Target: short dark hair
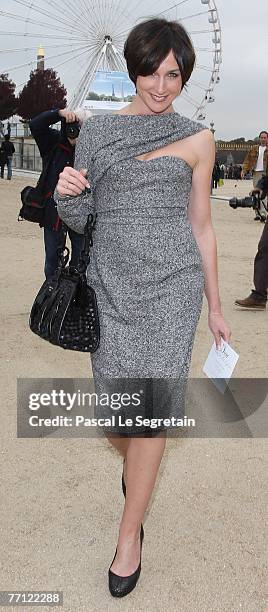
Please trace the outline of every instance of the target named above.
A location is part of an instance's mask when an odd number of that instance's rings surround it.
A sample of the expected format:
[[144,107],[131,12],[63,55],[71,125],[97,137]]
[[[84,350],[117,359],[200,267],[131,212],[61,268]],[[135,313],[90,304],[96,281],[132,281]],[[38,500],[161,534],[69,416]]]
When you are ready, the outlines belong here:
[[160,18],[155,18],[143,22],[134,27],[129,34],[124,46],[124,56],[126,60],[129,76],[136,86],[137,76],[147,76],[153,74],[171,50],[173,52],[180,69],[182,80],[182,90],[189,79],[194,67],[196,57],[192,42],[184,27],[175,21],[170,21]]
[[261,136],[261,134],[265,133],[268,137],[268,132],[266,130],[262,130],[259,135],[259,139]]
[[10,135],[8,134],[7,133],[4,137],[6,141],[9,141],[10,139]]

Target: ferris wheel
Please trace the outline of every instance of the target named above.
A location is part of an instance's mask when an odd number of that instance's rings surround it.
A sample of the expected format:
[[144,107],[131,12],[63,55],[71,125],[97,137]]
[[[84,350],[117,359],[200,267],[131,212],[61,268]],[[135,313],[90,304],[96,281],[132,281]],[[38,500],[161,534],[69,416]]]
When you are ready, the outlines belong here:
[[194,119],[202,120],[206,118],[206,107],[215,101],[215,89],[220,80],[220,69],[222,61],[222,35],[216,0],[162,0],[102,0],[34,0],[2,0],[0,14],[0,56],[1,72],[8,73],[10,78],[16,83],[19,92],[28,79],[30,71],[36,69],[36,58],[38,47],[43,47],[45,54],[45,68],[54,68],[68,92],[68,104],[73,109],[83,104],[97,71],[117,71],[126,72],[126,66],[123,54],[123,46],[129,32],[138,22],[155,17],[163,17],[169,20],[176,20],[184,26],[191,37],[197,56],[196,64],[187,88],[178,98],[174,104],[177,111]]

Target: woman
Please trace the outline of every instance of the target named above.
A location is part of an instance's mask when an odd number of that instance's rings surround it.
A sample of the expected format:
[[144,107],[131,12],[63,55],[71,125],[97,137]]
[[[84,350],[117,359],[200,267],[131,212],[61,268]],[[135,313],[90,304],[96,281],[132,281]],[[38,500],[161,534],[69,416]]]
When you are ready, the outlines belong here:
[[[117,114],[91,117],[86,123],[78,141],[75,169],[65,168],[60,177],[55,196],[59,214],[68,225],[77,231],[83,232],[89,210],[97,210],[98,216],[94,236],[93,255],[88,273],[89,281],[96,291],[99,310],[101,335],[99,348],[92,356],[94,381],[104,377],[129,379],[131,386],[136,378],[147,379],[150,398],[156,389],[154,405],[145,404],[151,415],[157,407],[162,383],[170,392],[168,405],[163,402],[165,415],[178,415],[182,408],[194,337],[202,306],[204,288],[209,308],[209,327],[219,347],[222,336],[228,342],[231,334],[222,314],[218,287],[215,237],[211,222],[210,203],[210,185],[215,156],[215,146],[211,132],[204,126],[174,112],[173,102],[183,89],[193,70],[195,55],[190,39],[181,25],[161,19],[152,19],[136,26],[129,34],[124,51],[130,77],[136,86],[136,95],[131,103]],[[141,434],[109,436],[110,441],[124,457],[122,484],[126,498],[115,556],[109,570],[109,587],[112,596],[123,597],[135,587],[140,574],[143,533],[142,520],[153,490],[166,442],[166,428],[161,426],[150,435],[146,424]],[[179,392],[173,380],[182,383]],[[90,186],[91,196],[85,191]]]

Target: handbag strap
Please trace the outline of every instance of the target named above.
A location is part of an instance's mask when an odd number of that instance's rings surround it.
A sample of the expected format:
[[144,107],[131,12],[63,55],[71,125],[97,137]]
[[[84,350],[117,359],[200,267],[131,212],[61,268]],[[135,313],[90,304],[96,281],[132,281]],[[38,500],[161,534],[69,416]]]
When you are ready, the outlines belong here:
[[57,249],[58,266],[57,270],[59,271],[66,267],[68,263],[69,259],[70,251],[68,247],[66,245],[67,234],[68,228],[66,224],[62,221],[61,223],[61,227],[60,232],[61,241]]
[[83,248],[80,254],[77,269],[80,274],[84,274],[90,262],[90,250],[93,244],[92,234],[96,224],[97,214],[96,212],[94,215],[91,212],[88,216],[87,221],[85,228],[84,234],[85,238]]
[[[88,216],[84,231],[84,238],[85,236],[84,244],[79,256],[78,264],[76,269],[79,274],[84,274],[90,262],[90,250],[93,245],[92,233],[95,226],[97,217],[97,213],[93,214],[91,212]],[[61,231],[62,239],[60,245],[57,250],[58,254],[58,263],[59,261],[58,269],[59,271],[67,266],[69,260],[70,250],[66,245],[66,241],[68,228],[66,224],[62,221],[62,226]]]

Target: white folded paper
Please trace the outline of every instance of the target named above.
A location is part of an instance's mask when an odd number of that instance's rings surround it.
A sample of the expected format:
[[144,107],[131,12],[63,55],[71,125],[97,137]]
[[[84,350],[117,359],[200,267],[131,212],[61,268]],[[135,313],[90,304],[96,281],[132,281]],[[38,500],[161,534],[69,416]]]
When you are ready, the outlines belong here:
[[238,360],[239,356],[223,338],[221,340],[221,345],[219,349],[216,348],[216,343],[214,342],[203,367],[203,371],[212,381],[221,393],[224,393],[228,385],[228,382],[231,377]]

